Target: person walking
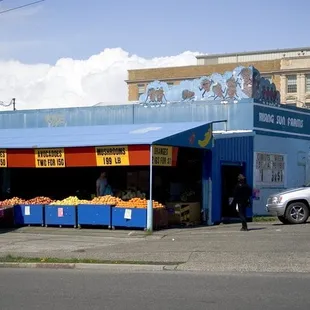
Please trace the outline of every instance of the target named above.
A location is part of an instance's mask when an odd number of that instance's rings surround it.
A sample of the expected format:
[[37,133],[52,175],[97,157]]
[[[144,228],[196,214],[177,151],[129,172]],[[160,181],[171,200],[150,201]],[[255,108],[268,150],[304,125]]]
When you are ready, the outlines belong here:
[[252,191],[251,187],[247,184],[244,175],[240,174],[238,176],[238,182],[235,188],[234,192],[233,201],[233,205],[235,206],[241,220],[242,224],[241,232],[242,231],[248,231],[247,221],[246,216],[246,209],[250,204],[250,200],[252,196]]

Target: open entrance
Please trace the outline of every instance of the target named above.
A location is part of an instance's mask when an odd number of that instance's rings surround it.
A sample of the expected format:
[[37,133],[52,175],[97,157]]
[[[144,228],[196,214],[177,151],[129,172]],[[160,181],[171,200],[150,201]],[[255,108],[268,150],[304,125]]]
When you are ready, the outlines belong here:
[[221,201],[222,203],[221,208],[222,220],[224,220],[238,217],[238,215],[234,207],[230,205],[230,200],[233,196],[234,189],[237,183],[237,178],[239,174],[244,174],[244,166],[240,165],[230,164],[225,164],[221,166],[221,172],[222,188]]

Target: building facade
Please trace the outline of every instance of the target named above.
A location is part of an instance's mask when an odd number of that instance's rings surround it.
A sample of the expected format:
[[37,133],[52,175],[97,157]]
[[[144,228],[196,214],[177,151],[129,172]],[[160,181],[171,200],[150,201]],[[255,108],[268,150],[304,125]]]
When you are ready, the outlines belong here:
[[277,50],[224,54],[197,56],[197,65],[192,66],[161,68],[149,69],[129,70],[127,83],[128,85],[128,97],[129,101],[138,101],[140,97],[145,91],[149,83],[156,80],[165,82],[170,86],[177,85],[186,80],[191,80],[210,75],[216,72],[221,73],[232,70],[237,66],[248,66],[252,65],[260,71],[261,75],[270,81],[280,91],[281,97],[281,103],[286,104],[294,105],[305,108],[310,106],[310,47],[305,48],[301,48]]

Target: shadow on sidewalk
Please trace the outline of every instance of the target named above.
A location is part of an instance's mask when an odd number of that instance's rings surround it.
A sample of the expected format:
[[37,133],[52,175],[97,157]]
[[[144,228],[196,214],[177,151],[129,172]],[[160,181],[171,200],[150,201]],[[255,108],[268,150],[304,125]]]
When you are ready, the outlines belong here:
[[258,228],[249,228],[248,231],[257,231],[264,230],[267,228],[265,227],[260,227]]

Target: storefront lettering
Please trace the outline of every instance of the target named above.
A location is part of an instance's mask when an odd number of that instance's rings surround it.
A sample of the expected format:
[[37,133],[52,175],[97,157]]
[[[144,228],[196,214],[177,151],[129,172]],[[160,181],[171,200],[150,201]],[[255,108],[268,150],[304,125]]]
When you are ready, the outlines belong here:
[[259,112],[259,122],[275,124],[277,125],[284,126],[292,127],[297,128],[303,128],[304,126],[303,120],[301,119],[289,117],[286,118],[285,116],[272,114],[268,113]]
[[60,148],[56,148],[58,149],[36,149],[35,152],[35,162],[36,168],[56,168],[65,167],[65,156],[64,149]]
[[128,147],[126,146],[116,146],[114,147],[96,147],[96,156],[97,166],[122,166],[129,165],[129,158]]
[[2,149],[0,151],[0,167],[3,168],[7,167],[7,154],[6,150]]
[[154,146],[153,149],[152,164],[155,166],[172,166],[172,147],[156,146]]

